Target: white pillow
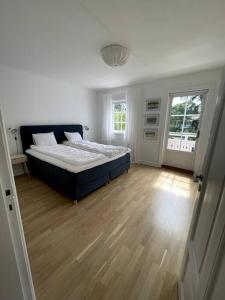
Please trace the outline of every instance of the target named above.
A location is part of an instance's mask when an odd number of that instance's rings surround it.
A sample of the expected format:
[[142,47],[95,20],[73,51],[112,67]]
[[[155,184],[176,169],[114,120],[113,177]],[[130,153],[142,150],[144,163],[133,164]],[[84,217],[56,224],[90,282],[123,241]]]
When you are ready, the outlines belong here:
[[82,140],[82,135],[81,137],[80,133],[76,132],[64,132],[65,135],[68,141],[73,142],[81,142]]
[[54,132],[50,132],[48,133],[44,133],[32,134],[33,141],[36,146],[50,146],[57,145],[57,142],[55,137]]

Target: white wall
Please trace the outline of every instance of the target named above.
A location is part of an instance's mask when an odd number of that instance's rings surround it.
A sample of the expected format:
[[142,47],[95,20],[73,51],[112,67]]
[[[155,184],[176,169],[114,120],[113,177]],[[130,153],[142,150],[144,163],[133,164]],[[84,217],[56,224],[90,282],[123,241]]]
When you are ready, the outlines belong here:
[[[209,90],[202,122],[202,130],[201,134],[202,138],[201,145],[201,155],[206,150],[210,130],[217,96],[219,87],[222,77],[222,68],[187,75],[183,75],[159,80],[147,83],[135,85],[133,88],[140,89],[140,98],[136,100],[139,102],[137,114],[139,119],[138,138],[138,154],[137,152],[138,161],[142,163],[154,166],[159,166],[163,163],[164,145],[164,136],[167,124],[167,114],[169,106],[169,93],[190,91],[207,89]],[[161,106],[159,130],[159,139],[155,141],[144,140],[143,136],[144,120],[143,116],[144,112],[144,106],[146,98],[161,98]],[[99,108],[101,114],[102,94],[106,93],[119,94],[123,93],[126,89],[126,87],[122,88],[103,91],[98,92]],[[99,127],[98,139],[101,140],[101,123]],[[197,159],[199,163],[203,155]]]
[[[97,123],[96,93],[81,87],[75,87],[68,84],[25,72],[12,69],[6,67],[0,66],[0,100],[2,103],[6,127],[18,127],[22,125],[41,124],[75,124],[77,123],[89,125],[90,129],[87,133],[86,137],[92,140],[96,140],[97,134],[96,122]],[[15,142],[8,131],[8,139],[11,153],[16,153],[16,147]],[[21,146],[19,140],[20,150],[21,151]]]

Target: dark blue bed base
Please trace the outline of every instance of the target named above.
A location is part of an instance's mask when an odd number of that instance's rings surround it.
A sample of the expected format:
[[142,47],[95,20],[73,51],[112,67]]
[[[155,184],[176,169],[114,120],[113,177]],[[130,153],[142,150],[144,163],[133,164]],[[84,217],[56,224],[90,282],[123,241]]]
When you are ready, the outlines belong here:
[[[73,173],[26,154],[28,157],[28,166],[32,173],[33,174],[54,188],[58,190],[73,200],[79,200],[85,196],[116,177],[120,175],[130,168],[130,154],[126,154],[126,155],[117,159],[95,167],[78,173]],[[32,137],[32,133],[41,133],[53,131],[56,137],[57,142],[61,143],[65,140],[64,131],[75,132],[79,132],[83,137],[82,125],[41,125],[39,126],[21,126],[20,131],[23,148],[24,153],[28,148],[29,150],[31,144],[33,144]]]

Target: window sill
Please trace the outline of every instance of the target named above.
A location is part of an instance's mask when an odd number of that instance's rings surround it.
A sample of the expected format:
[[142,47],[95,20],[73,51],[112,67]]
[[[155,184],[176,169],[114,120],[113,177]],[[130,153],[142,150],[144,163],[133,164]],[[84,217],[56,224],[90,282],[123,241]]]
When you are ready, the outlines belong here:
[[126,132],[113,131],[112,132],[113,134],[120,135],[124,135],[125,133]]
[[166,151],[173,152],[177,152],[185,154],[193,155],[195,152],[184,151],[173,149],[167,149],[166,147]]

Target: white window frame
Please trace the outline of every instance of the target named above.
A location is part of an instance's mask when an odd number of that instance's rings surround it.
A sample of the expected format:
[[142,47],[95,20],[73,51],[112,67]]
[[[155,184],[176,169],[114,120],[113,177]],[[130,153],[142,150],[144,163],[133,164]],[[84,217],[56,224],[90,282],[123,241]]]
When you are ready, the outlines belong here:
[[[125,134],[127,129],[127,101],[124,99],[120,99],[122,100],[113,100],[112,103],[112,113],[111,111],[112,115],[112,132],[116,134]],[[120,121],[122,122],[114,122],[114,113],[115,115],[114,108],[114,104],[118,104],[121,103],[125,103],[126,105],[126,121],[124,122]],[[125,130],[114,130],[114,124],[116,123],[125,124]]]
[[[202,99],[202,107],[199,120],[199,129],[200,129],[204,110],[206,95],[208,92],[208,90],[197,90],[195,91],[180,92],[174,93],[170,93],[169,96],[170,100],[170,104],[168,114],[167,124],[166,139],[164,139],[165,143],[164,142],[164,147],[165,151],[169,151],[183,153],[189,155],[194,155],[196,151],[198,144],[198,139],[196,140],[195,147],[193,152],[183,151],[184,150],[171,149],[167,148],[168,146],[169,131],[170,123],[171,113],[173,98],[175,97],[190,96],[198,94],[203,96]],[[184,120],[187,115],[186,114],[184,115],[178,115],[180,116],[184,116]],[[173,115],[171,116],[175,116],[177,115]]]

